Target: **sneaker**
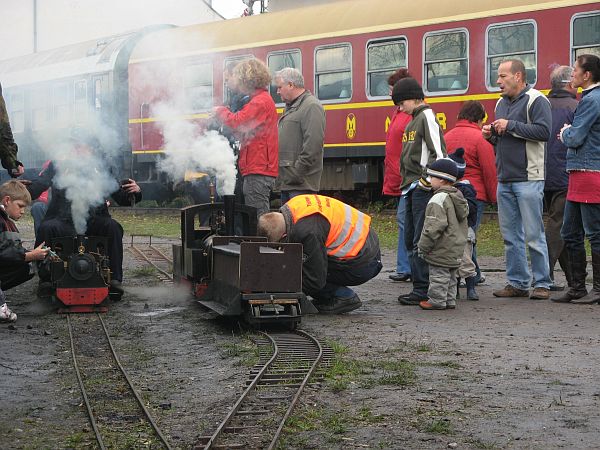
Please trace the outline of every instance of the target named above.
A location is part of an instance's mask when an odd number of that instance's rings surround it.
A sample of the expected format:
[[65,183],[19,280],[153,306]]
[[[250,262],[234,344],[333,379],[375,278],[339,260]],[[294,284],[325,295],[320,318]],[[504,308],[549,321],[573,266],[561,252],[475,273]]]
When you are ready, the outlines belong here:
[[15,322],[17,319],[17,315],[11,311],[8,307],[6,303],[5,303],[0,306],[0,322]]
[[516,288],[511,285],[507,284],[503,289],[493,292],[494,297],[529,297],[529,291]]
[[446,303],[446,309],[456,309],[456,303]]
[[334,297],[328,300],[315,302],[314,305],[318,310],[322,314],[340,314],[349,312],[354,310],[363,305],[358,295],[354,294],[351,298]]
[[485,283],[486,279],[486,278],[482,271],[479,278],[476,282],[476,284],[481,284]]
[[402,273],[397,273],[389,275],[389,278],[394,281],[402,282],[406,282],[411,281],[411,276],[410,274]]
[[402,304],[402,305],[413,306],[419,305],[421,301],[427,301],[428,299],[427,297],[423,297],[416,294],[412,292],[408,293],[410,294],[404,294],[399,296],[398,298],[398,302]]
[[430,300],[420,301],[419,305],[422,309],[427,310],[443,310],[447,309],[447,308],[446,304],[442,305],[435,304],[431,303],[430,304]]
[[530,299],[535,300],[548,300],[550,297],[550,290],[546,288],[538,287],[539,288],[534,288],[534,289],[530,296]]

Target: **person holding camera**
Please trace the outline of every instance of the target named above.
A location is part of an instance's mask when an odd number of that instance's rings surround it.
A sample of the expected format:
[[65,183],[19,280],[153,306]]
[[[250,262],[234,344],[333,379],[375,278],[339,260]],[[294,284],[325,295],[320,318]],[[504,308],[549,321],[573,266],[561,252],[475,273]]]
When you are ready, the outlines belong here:
[[[527,85],[525,64],[519,59],[508,59],[499,64],[497,83],[502,93],[495,109],[496,121],[482,127],[483,136],[495,146],[498,184],[497,193],[498,213],[500,228],[505,244],[507,284],[503,289],[493,292],[495,297],[528,297],[532,299],[549,299],[552,281],[550,277],[548,251],[542,218],[545,175],[545,145],[549,138],[552,125],[552,115],[549,100],[541,93]],[[531,260],[531,273],[527,264],[527,247]],[[530,286],[534,290],[529,293]]]

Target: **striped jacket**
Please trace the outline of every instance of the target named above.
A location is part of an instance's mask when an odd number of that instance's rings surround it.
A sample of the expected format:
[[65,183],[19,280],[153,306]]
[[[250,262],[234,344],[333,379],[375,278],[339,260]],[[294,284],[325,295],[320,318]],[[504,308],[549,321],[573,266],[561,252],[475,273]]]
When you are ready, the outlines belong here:
[[415,182],[425,175],[427,166],[438,159],[447,156],[446,147],[442,129],[437,121],[434,113],[427,103],[419,106],[413,111],[411,122],[407,125],[403,135],[403,146],[400,163],[400,172],[402,179],[401,188],[403,192]]
[[497,102],[495,112],[496,119],[508,119],[507,132],[500,136],[493,136],[489,141],[495,145],[496,155],[497,177],[499,182],[544,181],[545,175],[546,143],[549,139],[552,125],[552,114],[549,100],[540,92],[526,85],[526,88],[513,99],[503,96]]

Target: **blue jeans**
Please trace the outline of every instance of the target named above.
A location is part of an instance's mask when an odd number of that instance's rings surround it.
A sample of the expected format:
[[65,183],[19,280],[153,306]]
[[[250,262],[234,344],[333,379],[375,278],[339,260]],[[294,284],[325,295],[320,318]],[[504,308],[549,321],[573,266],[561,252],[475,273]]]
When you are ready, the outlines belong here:
[[405,195],[406,201],[405,230],[405,244],[407,248],[411,267],[411,274],[413,282],[413,286],[412,293],[422,298],[427,298],[429,283],[429,267],[427,262],[418,256],[417,245],[420,238],[424,223],[426,207],[428,202],[433,195],[433,191],[426,191],[417,187]]
[[586,236],[589,239],[591,247],[593,253],[600,253],[600,204],[572,202],[567,199],[565,207],[561,232],[565,245],[569,252],[585,252],[584,240]]
[[308,194],[318,194],[318,192],[311,191],[307,190],[292,190],[288,191],[281,191],[281,203],[282,205],[286,203],[292,198],[299,195]]
[[396,272],[399,274],[411,274],[411,270],[408,251],[406,245],[404,234],[404,228],[406,205],[406,200],[405,196],[400,196],[398,199],[397,217],[398,231],[397,260],[397,265]]
[[[542,216],[543,210],[543,197],[544,181],[529,181],[525,182],[518,182],[498,183],[497,194],[499,223],[505,246],[507,282],[515,288],[526,290],[532,286],[536,288],[549,288],[552,284],[549,271],[549,260]],[[526,247],[528,248],[531,261],[531,273],[528,268]]]

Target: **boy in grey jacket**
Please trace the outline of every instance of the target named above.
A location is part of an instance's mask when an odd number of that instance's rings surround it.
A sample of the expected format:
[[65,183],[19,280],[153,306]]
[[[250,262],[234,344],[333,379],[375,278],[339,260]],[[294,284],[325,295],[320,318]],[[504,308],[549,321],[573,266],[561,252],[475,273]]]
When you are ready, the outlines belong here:
[[418,245],[418,251],[420,255],[429,265],[429,278],[428,299],[419,303],[421,308],[427,310],[440,310],[456,308],[457,277],[457,270],[460,265],[467,240],[468,228],[467,219],[469,210],[467,202],[461,193],[453,185],[456,181],[458,169],[454,161],[448,158],[442,158],[432,163],[427,170],[434,193],[427,205],[423,229]]

